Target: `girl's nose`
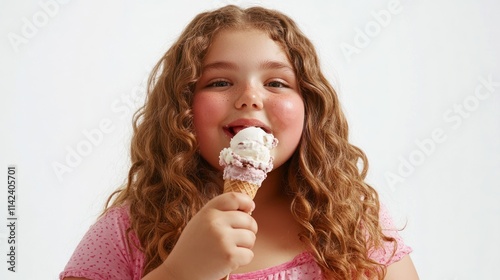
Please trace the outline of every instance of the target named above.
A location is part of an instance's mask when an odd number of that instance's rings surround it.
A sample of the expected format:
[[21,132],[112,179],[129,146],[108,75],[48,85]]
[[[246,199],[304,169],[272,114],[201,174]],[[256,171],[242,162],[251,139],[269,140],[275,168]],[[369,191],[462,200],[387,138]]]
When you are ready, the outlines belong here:
[[250,108],[257,109],[262,109],[263,107],[263,103],[262,98],[258,90],[252,87],[245,87],[242,91],[238,98],[235,102],[235,107],[238,109]]

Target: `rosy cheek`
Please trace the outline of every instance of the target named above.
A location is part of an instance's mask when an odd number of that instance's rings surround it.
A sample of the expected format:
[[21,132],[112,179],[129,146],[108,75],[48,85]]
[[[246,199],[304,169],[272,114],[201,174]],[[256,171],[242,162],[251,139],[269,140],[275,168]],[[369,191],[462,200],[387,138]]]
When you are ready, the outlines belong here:
[[192,111],[193,109],[193,117],[195,128],[196,128],[200,125],[202,120],[205,119],[205,112],[203,109],[202,103],[203,98],[199,96],[195,96],[193,102]]
[[301,127],[303,122],[304,116],[304,106],[302,101],[299,96],[295,98],[282,98],[273,102],[273,117],[276,122],[275,124],[279,124],[283,128],[299,125]]
[[217,114],[220,110],[222,102],[216,98],[211,97],[207,94],[199,93],[201,94],[196,95],[193,101],[193,105],[194,123],[195,126],[200,128],[209,123]]

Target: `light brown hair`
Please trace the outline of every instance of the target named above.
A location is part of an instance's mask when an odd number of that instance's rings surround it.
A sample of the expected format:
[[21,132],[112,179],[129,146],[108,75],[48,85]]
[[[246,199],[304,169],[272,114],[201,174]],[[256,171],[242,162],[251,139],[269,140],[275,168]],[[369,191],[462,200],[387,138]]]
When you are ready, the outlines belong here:
[[[169,254],[187,223],[206,202],[222,192],[221,174],[207,163],[198,153],[191,108],[195,84],[200,76],[202,61],[215,35],[221,30],[234,29],[257,29],[265,32],[283,48],[294,68],[305,107],[305,124],[303,134],[298,148],[286,164],[285,191],[293,197],[291,212],[303,229],[300,238],[310,249],[327,279],[382,279],[385,273],[385,267],[370,259],[369,252],[382,246],[382,242],[396,242],[393,238],[383,236],[379,223],[379,202],[377,192],[364,181],[368,167],[367,158],[361,150],[348,142],[348,125],[340,106],[336,92],[322,74],[316,52],[310,40],[305,37],[293,20],[279,12],[259,7],[243,9],[230,5],[214,11],[202,13],[195,17],[158,63],[149,78],[147,100],[134,117],[134,133],[131,146],[131,166],[126,187],[115,192],[108,202],[108,207],[127,204],[130,208],[131,230],[137,234],[146,257],[144,275],[160,265]],[[362,163],[361,171],[357,164]]]

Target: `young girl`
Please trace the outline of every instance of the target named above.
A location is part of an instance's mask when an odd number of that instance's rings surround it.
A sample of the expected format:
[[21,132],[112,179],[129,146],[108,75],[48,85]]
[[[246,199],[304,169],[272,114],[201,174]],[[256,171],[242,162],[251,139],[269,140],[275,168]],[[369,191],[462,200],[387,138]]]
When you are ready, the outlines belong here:
[[[234,279],[418,279],[409,255],[411,249],[404,244],[379,201],[376,191],[364,181],[367,170],[366,157],[360,149],[348,143],[348,127],[335,92],[323,75],[313,46],[290,18],[278,12],[258,7],[242,9],[232,5],[198,15],[189,25],[156,66],[150,78],[146,103],[135,116],[131,153],[132,166],[129,173],[127,186],[110,197],[115,199],[82,240],[60,277],[66,279],[219,279],[229,276]],[[242,193],[222,193],[222,173],[218,157],[237,130],[249,126],[256,126],[274,135],[280,142],[273,151],[274,168],[263,183],[254,200]],[[360,161],[364,164],[361,171],[357,167]]]

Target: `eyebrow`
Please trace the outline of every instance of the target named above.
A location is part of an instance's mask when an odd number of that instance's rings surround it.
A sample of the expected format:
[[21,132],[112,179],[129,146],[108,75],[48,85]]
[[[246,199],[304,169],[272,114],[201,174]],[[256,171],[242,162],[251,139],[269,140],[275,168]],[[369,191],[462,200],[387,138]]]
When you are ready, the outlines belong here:
[[219,61],[211,63],[204,65],[203,64],[202,70],[204,71],[213,69],[218,70],[216,69],[229,70],[237,70],[238,68],[239,67],[235,64],[229,62],[223,61]]
[[289,70],[293,72],[293,69],[289,64],[281,62],[282,61],[269,61],[269,60],[261,63],[260,66],[263,69],[284,69]]
[[[218,70],[237,70],[240,68],[235,64],[230,62],[224,61],[218,61],[211,63],[202,66],[202,71],[213,70],[211,69]],[[289,64],[278,61],[267,60],[260,63],[259,67],[264,70],[281,69],[289,70],[293,72],[294,72],[292,67]]]

